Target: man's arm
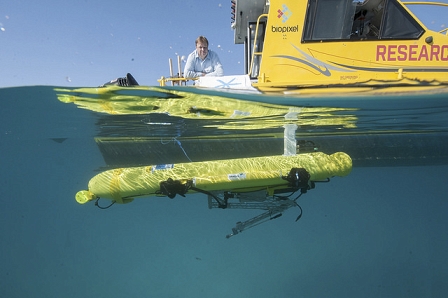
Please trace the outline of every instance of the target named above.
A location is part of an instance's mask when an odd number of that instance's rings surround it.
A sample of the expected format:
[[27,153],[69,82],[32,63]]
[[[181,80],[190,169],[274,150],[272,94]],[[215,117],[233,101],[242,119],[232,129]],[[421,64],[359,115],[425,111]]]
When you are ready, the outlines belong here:
[[218,55],[214,52],[209,51],[212,66],[213,66],[214,71],[206,74],[206,76],[222,76],[224,75],[224,71]]

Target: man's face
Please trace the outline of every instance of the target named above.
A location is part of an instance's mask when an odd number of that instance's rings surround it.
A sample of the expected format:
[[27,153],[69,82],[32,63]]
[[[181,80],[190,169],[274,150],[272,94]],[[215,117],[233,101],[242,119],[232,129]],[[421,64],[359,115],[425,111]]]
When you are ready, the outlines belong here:
[[204,60],[208,53],[208,48],[207,44],[200,42],[199,41],[196,45],[196,47],[199,57],[203,60]]

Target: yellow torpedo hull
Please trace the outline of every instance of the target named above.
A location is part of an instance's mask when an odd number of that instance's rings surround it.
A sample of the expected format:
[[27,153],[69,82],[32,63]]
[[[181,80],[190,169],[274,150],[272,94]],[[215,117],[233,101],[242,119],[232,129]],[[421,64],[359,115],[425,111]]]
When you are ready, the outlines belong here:
[[329,155],[319,152],[290,156],[273,156],[239,159],[159,165],[109,170],[99,174],[92,178],[88,185],[88,190],[79,191],[76,195],[76,200],[81,204],[99,198],[107,198],[119,203],[128,203],[136,197],[153,196],[161,196],[161,182],[169,180],[192,181],[194,188],[209,192],[214,191],[222,191],[245,192],[264,189],[269,190],[288,187],[288,181],[282,178],[289,173],[292,168],[302,168],[309,172],[309,181],[319,181],[335,176],[344,176],[349,174],[352,168],[352,160],[347,154],[340,152]]

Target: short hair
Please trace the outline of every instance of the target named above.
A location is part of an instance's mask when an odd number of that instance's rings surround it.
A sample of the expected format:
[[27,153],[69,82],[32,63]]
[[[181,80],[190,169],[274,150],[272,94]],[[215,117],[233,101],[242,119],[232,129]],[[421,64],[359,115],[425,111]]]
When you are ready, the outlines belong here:
[[199,42],[204,43],[207,45],[207,48],[209,44],[207,38],[203,36],[199,36],[195,41],[195,45],[197,45]]

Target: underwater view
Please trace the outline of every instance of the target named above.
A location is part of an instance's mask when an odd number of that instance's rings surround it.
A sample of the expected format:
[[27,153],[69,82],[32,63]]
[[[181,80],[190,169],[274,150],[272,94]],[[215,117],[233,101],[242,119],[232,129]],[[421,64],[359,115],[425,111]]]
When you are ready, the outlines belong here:
[[[448,168],[448,103],[443,93],[381,96],[313,97],[247,93],[235,94],[177,87],[125,87],[79,88],[43,86],[0,88],[1,142],[0,182],[2,191],[0,215],[0,292],[2,297],[444,297],[448,291],[448,256],[446,179]],[[132,198],[117,194],[112,181],[99,201],[89,181],[97,175],[130,169],[140,169],[151,172],[198,165],[195,183],[203,176],[222,171],[230,160],[242,163],[274,156],[280,160],[295,156],[328,162],[330,156],[344,156],[348,170],[338,168],[306,189],[290,197],[278,196],[289,206],[266,207],[269,202],[256,193],[256,207],[241,199],[239,203],[223,205],[216,190],[180,192],[170,197],[165,193],[135,193]],[[89,190],[93,197],[81,202],[77,193]],[[141,183],[135,175],[125,183]],[[233,173],[232,179],[241,179],[243,173]],[[203,165],[215,165],[204,173]],[[312,172],[311,180],[321,174]],[[259,220],[266,210],[271,213]]]

